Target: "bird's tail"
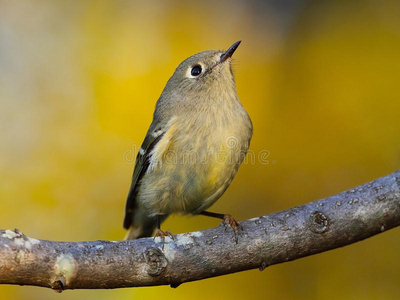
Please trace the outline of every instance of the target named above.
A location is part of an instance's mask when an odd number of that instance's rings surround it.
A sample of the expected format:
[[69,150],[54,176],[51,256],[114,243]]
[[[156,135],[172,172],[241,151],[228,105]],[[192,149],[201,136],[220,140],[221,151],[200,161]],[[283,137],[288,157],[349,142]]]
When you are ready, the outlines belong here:
[[[138,213],[134,214],[134,217],[132,223],[128,229],[128,230],[125,236],[124,240],[132,239],[136,239],[144,237],[150,237],[152,236],[154,231],[157,227],[157,216],[151,216],[151,217],[146,214],[142,212],[143,213]],[[161,223],[166,219],[168,215],[164,215],[160,216],[160,223]]]
[[154,225],[154,226],[149,227],[148,225],[145,229],[143,226],[133,227],[135,226],[130,226],[124,238],[124,240],[132,239],[136,239],[144,237],[151,237],[153,233],[157,226],[156,222]]

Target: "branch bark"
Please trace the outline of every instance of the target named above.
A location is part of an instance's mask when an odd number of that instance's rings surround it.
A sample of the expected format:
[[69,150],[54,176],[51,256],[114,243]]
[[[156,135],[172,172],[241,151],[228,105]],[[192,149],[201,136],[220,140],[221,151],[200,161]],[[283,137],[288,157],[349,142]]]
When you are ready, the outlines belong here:
[[226,229],[222,226],[202,231],[175,235],[175,240],[166,237],[164,249],[159,239],[148,238],[126,241],[58,242],[34,239],[27,237],[18,230],[0,230],[0,284],[32,285],[51,288],[58,291],[66,289],[90,289],[169,285],[175,287],[182,283],[257,268],[262,270],[271,265],[285,262],[351,244],[400,225],[400,170],[389,175],[334,196],[276,213],[247,220],[241,223],[244,229],[239,235],[238,244],[230,229]]

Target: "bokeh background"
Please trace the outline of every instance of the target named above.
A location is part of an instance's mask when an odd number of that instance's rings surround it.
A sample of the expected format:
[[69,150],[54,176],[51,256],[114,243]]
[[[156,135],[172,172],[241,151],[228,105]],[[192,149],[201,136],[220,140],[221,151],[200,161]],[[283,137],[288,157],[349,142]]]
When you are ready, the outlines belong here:
[[[390,173],[400,168],[400,1],[278,1],[70,1],[23,1],[1,0],[0,8],[0,229],[18,228],[30,237],[61,241],[116,240],[123,239],[122,218],[135,156],[151,121],[155,103],[166,82],[181,61],[192,54],[208,49],[226,49],[239,38],[243,41],[234,56],[238,95],[254,121],[254,133],[250,149],[256,153],[269,153],[266,163],[248,163],[242,166],[231,187],[213,207],[213,211],[228,212],[241,220],[285,209],[334,194]],[[0,299],[152,299],[241,299],[245,298],[292,299],[400,299],[400,231],[395,229],[354,245],[288,263],[269,267],[263,272],[256,270],[185,284],[176,289],[160,287],[88,291],[69,291],[59,294],[47,289],[32,287],[0,286]],[[175,234],[217,226],[219,222],[202,216],[190,217],[175,216],[168,219],[164,226]]]

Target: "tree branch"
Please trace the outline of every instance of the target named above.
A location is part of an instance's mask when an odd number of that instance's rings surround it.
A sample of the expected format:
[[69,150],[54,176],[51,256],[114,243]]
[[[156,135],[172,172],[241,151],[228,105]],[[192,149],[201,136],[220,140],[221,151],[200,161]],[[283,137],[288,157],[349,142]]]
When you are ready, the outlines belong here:
[[17,230],[0,230],[0,283],[48,287],[60,291],[67,289],[89,289],[152,286],[169,284],[174,287],[184,282],[193,281],[256,268],[264,269],[270,265],[281,263],[351,244],[400,225],[400,170],[389,175],[337,195],[284,211],[247,220],[242,223],[244,230],[239,234],[238,244],[230,228],[226,229],[222,226],[202,231],[175,235],[175,240],[166,237],[164,249],[158,239],[149,238],[127,241],[57,242],[29,238]]

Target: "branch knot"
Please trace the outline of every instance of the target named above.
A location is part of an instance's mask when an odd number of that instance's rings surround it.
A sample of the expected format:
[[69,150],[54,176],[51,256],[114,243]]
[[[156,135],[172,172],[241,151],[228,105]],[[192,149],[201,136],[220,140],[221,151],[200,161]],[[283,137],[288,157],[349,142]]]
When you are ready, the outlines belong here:
[[330,221],[328,217],[323,213],[319,211],[314,211],[311,215],[309,219],[309,222],[308,226],[311,231],[315,233],[321,234],[329,230]]
[[168,264],[168,260],[167,259],[161,250],[157,248],[147,248],[145,252],[145,257],[147,265],[148,263],[149,268],[146,272],[151,276],[159,276],[165,269]]

